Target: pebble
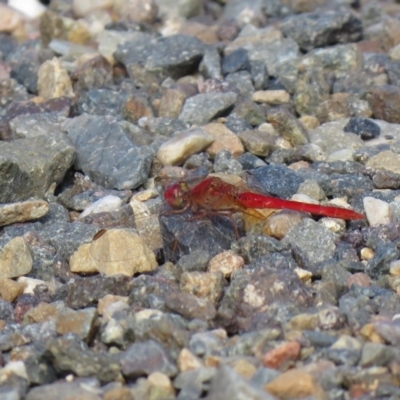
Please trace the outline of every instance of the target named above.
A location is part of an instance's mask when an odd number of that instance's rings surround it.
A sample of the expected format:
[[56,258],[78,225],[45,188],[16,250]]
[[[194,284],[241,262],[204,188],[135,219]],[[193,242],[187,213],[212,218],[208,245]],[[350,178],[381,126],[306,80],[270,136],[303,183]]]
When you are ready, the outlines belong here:
[[319,400],[325,399],[326,395],[323,389],[310,374],[297,369],[293,369],[285,372],[280,375],[267,384],[265,386],[265,390],[278,397],[287,399],[294,398],[299,398],[311,396]]
[[195,125],[203,125],[225,112],[235,103],[237,96],[234,92],[219,93],[213,92],[215,93],[201,93],[187,99],[180,114],[179,118],[185,122]]
[[371,226],[375,226],[383,224],[390,224],[389,211],[389,203],[375,198],[374,197],[366,196],[363,200],[364,209],[368,221]]
[[214,142],[214,138],[201,128],[195,128],[176,135],[172,138],[164,143],[159,149],[157,153],[157,157],[163,165],[177,165],[181,164],[185,161],[192,155],[197,153],[205,149]]
[[0,297],[6,301],[9,302],[13,302],[21,293],[22,295],[23,289],[24,287],[22,283],[15,282],[14,280],[6,278],[1,278],[0,281]]
[[266,353],[263,358],[263,365],[269,368],[278,369],[282,367],[286,363],[290,361],[296,361],[300,357],[301,345],[297,342],[288,342],[282,344]]
[[192,353],[189,349],[185,348],[183,348],[179,354],[177,361],[178,368],[180,372],[184,372],[192,370],[195,370],[203,366],[202,365],[201,360]]
[[244,259],[231,250],[226,251],[222,252],[211,259],[208,264],[207,269],[210,272],[221,272],[225,278],[231,278],[235,273],[243,268],[244,264]]
[[0,226],[10,225],[14,223],[30,221],[38,219],[46,215],[49,210],[49,205],[46,201],[40,200],[31,200],[29,201],[21,202],[10,204],[4,204],[0,205]]
[[58,313],[56,320],[56,328],[57,334],[62,335],[66,335],[72,333],[84,341],[89,342],[92,338],[97,328],[97,316],[98,318],[97,309],[89,307],[83,310],[73,310],[65,309]]
[[269,112],[267,118],[268,122],[271,123],[274,128],[281,136],[289,141],[293,146],[305,144],[309,142],[309,138],[307,129],[303,126],[301,122],[294,117],[290,112],[283,108],[277,108]]
[[213,159],[220,151],[227,150],[231,153],[233,157],[237,157],[241,156],[244,152],[244,148],[241,141],[237,135],[236,135],[229,129],[224,125],[220,123],[210,123],[203,127],[204,131],[209,135],[215,139],[207,149],[207,152]]
[[270,104],[271,105],[280,105],[284,104],[289,103],[290,99],[290,94],[287,92],[283,90],[266,90],[262,91],[257,91],[253,93],[252,98],[254,102]]
[[154,254],[137,234],[126,230],[118,229],[111,229],[89,244],[83,244],[78,249],[71,257],[70,262],[70,266],[71,272],[82,273],[90,273],[99,272],[108,275],[122,274],[128,276],[133,276],[134,274],[152,271],[157,268],[157,263]]
[[52,58],[54,59],[44,62],[41,66],[38,72],[38,88],[39,96],[45,99],[51,99],[65,96],[69,97],[73,97],[74,94],[72,88],[72,84],[67,72],[65,69],[63,69],[58,58]]
[[180,289],[184,292],[193,294],[198,297],[209,300],[217,305],[223,293],[223,289],[225,282],[221,273],[219,272],[184,272],[180,277]]
[[33,264],[33,260],[32,253],[30,247],[23,237],[15,237],[8,242],[2,249],[0,253],[0,262],[1,266],[0,277],[3,278],[14,278],[22,276],[28,274],[32,269]]

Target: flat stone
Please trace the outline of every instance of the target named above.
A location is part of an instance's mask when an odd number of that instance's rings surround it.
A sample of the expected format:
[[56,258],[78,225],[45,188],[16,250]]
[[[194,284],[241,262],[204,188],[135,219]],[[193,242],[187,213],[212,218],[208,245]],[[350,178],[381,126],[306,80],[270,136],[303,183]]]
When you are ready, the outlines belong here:
[[0,226],[8,225],[19,222],[23,222],[35,220],[40,218],[47,214],[49,210],[49,205],[46,201],[42,200],[28,200],[28,201],[16,203],[8,204],[4,204],[0,205]]
[[215,92],[213,93],[201,93],[187,99],[180,114],[179,118],[191,124],[202,125],[221,115],[234,105],[237,98],[237,94],[233,92],[219,93]]
[[195,128],[176,135],[161,145],[157,153],[157,158],[161,161],[163,165],[177,165],[181,164],[192,155],[198,153],[206,148],[214,141],[213,137],[201,128]]
[[147,341],[136,343],[132,345],[122,354],[120,362],[123,375],[129,378],[133,378],[145,375],[149,375],[154,372],[161,372],[169,377],[173,376],[177,373],[177,369],[171,357],[161,344],[153,340],[147,340]]
[[70,258],[70,268],[72,272],[85,273],[99,272],[108,275],[122,274],[128,276],[132,276],[137,273],[152,271],[157,268],[157,263],[154,254],[136,233],[121,229],[111,229],[106,231],[103,235],[89,244],[83,244],[78,249]]
[[31,270],[33,265],[33,259],[30,247],[23,237],[16,237],[10,240],[3,248],[0,253],[0,278],[13,278],[21,276],[28,274]]

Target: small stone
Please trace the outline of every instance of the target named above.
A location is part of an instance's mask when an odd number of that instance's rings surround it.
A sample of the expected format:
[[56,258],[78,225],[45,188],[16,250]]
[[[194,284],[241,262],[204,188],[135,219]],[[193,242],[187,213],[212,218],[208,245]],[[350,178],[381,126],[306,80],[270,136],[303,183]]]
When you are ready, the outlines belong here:
[[207,269],[210,272],[221,272],[225,278],[230,278],[234,275],[236,271],[238,271],[242,269],[244,265],[244,260],[241,256],[230,250],[222,252],[217,255],[210,260]]
[[133,95],[124,103],[123,114],[125,119],[133,123],[137,123],[141,118],[146,117],[153,117],[153,111],[148,102],[147,97],[138,95]]
[[199,358],[194,355],[189,349],[185,348],[183,348],[179,354],[177,361],[178,368],[180,372],[183,372],[195,369],[202,367],[202,364]]
[[376,119],[378,119],[393,123],[400,123],[400,117],[397,111],[400,106],[400,89],[398,86],[390,85],[381,85],[379,86],[374,86],[369,93],[367,98],[374,115]]
[[371,278],[366,274],[361,272],[357,273],[355,273],[350,276],[347,281],[348,285],[349,289],[350,288],[355,285],[357,285],[363,287],[370,287],[372,282]]
[[290,399],[301,398],[311,396],[319,400],[322,400],[326,398],[324,391],[309,373],[296,369],[292,369],[283,373],[274,379],[265,386],[265,390],[279,398]]
[[46,201],[40,200],[28,200],[28,201],[9,204],[4,204],[0,205],[0,226],[10,225],[14,223],[30,221],[41,218],[48,213],[49,209],[49,205]]
[[287,91],[283,90],[260,90],[262,91],[257,91],[253,93],[252,97],[252,101],[260,103],[265,103],[271,105],[280,105],[285,104],[290,102],[290,95]]
[[233,157],[238,157],[244,153],[244,148],[241,141],[238,136],[229,129],[224,125],[220,123],[211,123],[203,126],[204,131],[210,135],[214,140],[212,144],[207,148],[207,152],[213,159],[220,151],[227,150],[231,153]]
[[65,96],[69,97],[73,97],[74,95],[72,88],[72,84],[70,79],[66,70],[63,69],[58,58],[55,57],[51,60],[45,61],[39,69],[38,74],[38,89],[39,95],[45,99],[51,99]]
[[146,340],[148,341],[138,342],[133,344],[121,355],[120,362],[123,375],[128,378],[136,378],[145,375],[149,375],[154,372],[160,372],[169,377],[173,376],[177,373],[177,369],[170,355],[159,342],[152,340]]
[[296,342],[288,342],[282,344],[266,353],[263,357],[263,365],[268,368],[279,369],[285,363],[289,361],[296,361],[300,358],[301,347],[300,343]]
[[65,335],[71,333],[76,334],[79,338],[88,342],[92,339],[94,333],[95,333],[97,321],[98,316],[96,308],[90,307],[83,310],[79,310],[75,311],[70,309],[65,309],[58,314],[56,322],[56,330],[59,335]]
[[298,120],[307,128],[305,129],[311,130],[316,128],[321,125],[320,124],[319,119],[314,116],[308,115],[304,115]]
[[368,167],[375,168],[379,169],[379,168],[388,170],[397,174],[400,174],[400,154],[395,153],[389,150],[386,151],[382,151],[375,156],[371,157],[366,164]]
[[116,211],[122,204],[122,199],[116,196],[108,195],[94,202],[89,206],[81,213],[79,217],[82,218],[86,217],[88,215],[98,213]]
[[360,254],[362,260],[367,260],[367,261],[372,259],[375,255],[375,254],[374,250],[368,247],[365,247],[361,249]]
[[163,373],[157,371],[150,373],[147,380],[150,385],[151,400],[172,400],[176,399],[174,387],[169,377]]
[[31,278],[29,277],[22,276],[17,279],[17,282],[23,285],[24,289],[23,290],[24,294],[30,294],[34,295],[35,290],[38,286],[42,285],[46,285],[46,284],[43,280]]
[[288,330],[309,330],[314,331],[318,326],[318,315],[316,314],[297,314],[297,315],[293,317],[290,321],[287,326]]
[[311,265],[319,263],[332,257],[335,251],[336,247],[335,243],[337,239],[335,234],[316,222],[310,219],[305,219],[293,227],[285,237],[284,240],[286,243],[290,244],[296,256],[301,257],[302,263],[308,267]]
[[113,11],[118,14],[119,14],[122,20],[135,21],[139,23],[154,24],[157,18],[158,12],[158,6],[156,0],[130,0],[128,1],[113,1]]
[[22,294],[24,286],[22,283],[16,282],[10,279],[4,278],[0,278],[0,297],[6,301],[8,302],[12,302],[21,294]]
[[33,265],[33,259],[30,247],[23,237],[15,237],[8,242],[3,248],[0,253],[0,278],[13,278],[21,276],[28,274],[31,270]]
[[215,140],[201,128],[195,128],[182,133],[178,134],[160,146],[160,147],[157,153],[157,157],[163,165],[177,165],[181,164],[185,161],[192,155],[202,151],[210,145]]
[[361,367],[366,368],[371,367],[384,366],[391,361],[392,357],[393,357],[392,352],[390,347],[383,344],[377,343],[366,343],[363,347],[361,356],[360,365]]
[[165,299],[165,303],[168,309],[181,315],[185,318],[189,319],[200,319],[206,321],[214,319],[216,315],[216,310],[213,302],[207,299],[201,299],[190,293],[180,292],[173,292],[167,294]]
[[250,71],[250,62],[247,51],[243,48],[239,48],[225,56],[222,63],[222,71],[224,75],[225,75],[239,71]]
[[344,132],[351,132],[356,134],[360,136],[364,140],[370,140],[375,138],[379,136],[381,131],[380,127],[374,122],[372,120],[359,117],[352,117],[344,128]]
[[390,267],[389,272],[391,276],[396,276],[394,277],[400,276],[400,260],[395,260],[390,263]]
[[222,296],[224,284],[224,279],[222,273],[218,272],[184,272],[180,278],[180,290],[184,292],[193,294],[198,297],[209,300],[215,304],[217,304]]
[[101,236],[89,244],[83,244],[78,249],[71,257],[69,261],[71,272],[86,273],[100,272],[106,275],[112,275],[121,274],[129,276],[133,276],[135,273],[148,272],[157,268],[157,262],[154,254],[136,233],[122,229],[109,229]]
[[191,124],[202,125],[209,122],[233,106],[237,98],[237,94],[233,92],[217,93],[219,92],[214,92],[210,93],[201,93],[191,97],[186,100],[179,118]]
[[269,111],[267,118],[268,122],[270,122],[274,128],[282,137],[286,139],[294,146],[303,145],[309,142],[308,130],[304,127],[300,121],[296,119],[294,115],[287,110],[283,108],[276,108]]
[[73,0],[72,7],[74,14],[78,17],[84,17],[89,14],[94,12],[97,10],[106,9],[112,7],[114,3],[114,0],[99,0],[85,1]]
[[389,203],[379,199],[375,199],[374,197],[367,196],[363,198],[363,203],[366,215],[368,222],[371,226],[376,226],[382,224],[389,224],[390,220]]
[[275,238],[280,239],[284,238],[292,228],[298,224],[304,219],[304,215],[300,213],[296,212],[279,212],[273,215],[266,219],[263,223],[263,227],[262,231],[266,234]]
[[242,132],[238,133],[238,136],[243,143],[246,150],[252,154],[263,157],[268,157],[275,148],[276,144],[277,136],[265,131],[261,130],[247,130]]
[[34,323],[42,323],[48,321],[54,320],[58,314],[58,310],[54,305],[42,302],[36,306],[27,311],[24,317],[24,321],[31,324]]
[[108,310],[114,303],[121,302],[128,304],[128,297],[109,294],[108,294],[103,297],[103,298],[99,299],[97,310],[100,316],[101,316],[105,315]]
[[171,88],[166,90],[162,97],[161,97],[159,105],[158,112],[159,117],[178,118],[182,110],[182,108],[187,97],[186,93],[183,90]]
[[[4,4],[0,4],[0,31],[3,32],[14,33],[18,31],[22,27],[23,21],[22,15],[20,13]],[[24,4],[24,10],[26,7]]]

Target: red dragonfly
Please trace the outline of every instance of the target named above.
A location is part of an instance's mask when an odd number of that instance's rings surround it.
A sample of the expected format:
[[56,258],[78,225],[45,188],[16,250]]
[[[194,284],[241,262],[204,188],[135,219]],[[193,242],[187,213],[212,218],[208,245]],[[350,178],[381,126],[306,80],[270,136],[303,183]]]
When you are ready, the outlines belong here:
[[167,187],[164,196],[168,204],[174,209],[182,212],[190,209],[195,212],[215,214],[219,212],[231,213],[234,212],[246,212],[247,209],[287,209],[300,211],[323,216],[348,220],[357,220],[364,219],[363,215],[352,210],[333,206],[326,206],[281,199],[254,192],[246,188],[236,186],[224,181],[217,177],[208,177],[191,189],[185,182],[174,183]]
[[[256,209],[287,209],[307,212],[318,215],[349,220],[359,220],[364,219],[363,215],[355,211],[343,208],[332,206],[325,206],[300,202],[281,199],[261,194],[251,190],[244,185],[231,184],[217,177],[207,177],[192,188],[184,181],[171,184],[167,187],[164,193],[164,197],[166,201],[173,210],[164,212],[165,217],[172,214],[182,214],[187,211],[191,211],[192,215],[189,220],[196,220],[203,215],[214,216],[220,215],[229,217],[233,225],[237,238],[239,238],[238,228],[233,217],[233,213],[240,212],[246,215],[250,215],[256,216],[256,219],[263,218],[263,215],[257,215]],[[153,225],[149,221],[140,224],[145,231]],[[103,229],[95,235],[94,240],[99,239],[107,230]],[[171,259],[177,249],[177,238],[175,238],[171,255]],[[92,257],[97,260],[99,256],[95,255],[95,252],[91,251]],[[130,256],[121,256],[121,258],[126,259],[130,258]],[[143,235],[143,230],[137,226]],[[186,231],[185,236],[190,236]],[[149,243],[149,238],[145,241]]]

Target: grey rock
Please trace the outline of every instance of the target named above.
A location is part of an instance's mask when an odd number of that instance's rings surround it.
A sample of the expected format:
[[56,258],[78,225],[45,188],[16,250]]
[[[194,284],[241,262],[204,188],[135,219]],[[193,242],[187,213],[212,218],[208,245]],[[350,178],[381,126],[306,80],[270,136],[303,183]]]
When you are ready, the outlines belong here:
[[73,373],[80,377],[95,377],[102,382],[109,382],[118,378],[120,374],[119,356],[107,353],[94,352],[87,347],[87,345],[74,335],[66,335],[62,337],[48,341],[46,345],[47,350],[51,356],[52,362],[58,372],[69,373]]
[[206,400],[218,400],[222,398],[237,400],[275,400],[277,399],[273,396],[253,385],[240,376],[235,371],[228,367],[220,367],[217,373],[212,380],[210,390]]
[[10,142],[0,141],[0,169],[2,172],[0,178],[0,201],[4,203],[25,200],[31,197],[43,197],[50,188],[52,184],[61,182],[74,160],[75,154],[75,149],[67,139],[60,135],[56,137],[42,136],[31,139],[21,139]]
[[252,170],[249,176],[249,182],[250,186],[275,196],[288,199],[289,198],[298,191],[299,186],[304,180],[299,174],[283,165],[267,165],[269,166],[262,167]]
[[201,218],[192,218],[196,215],[190,212],[180,213],[160,215],[159,219],[163,242],[164,255],[167,260],[176,260],[184,255],[189,254],[194,251],[206,251],[210,258],[224,250],[229,249],[231,244],[237,237],[235,226],[230,218],[218,215]]
[[99,390],[100,384],[98,380],[89,378],[85,379],[79,379],[79,378],[71,382],[55,382],[47,385],[31,388],[27,394],[26,399],[29,400],[51,400],[56,398],[59,400],[67,400],[73,398],[78,398],[88,400],[94,400],[98,399],[98,394],[95,392]]
[[98,300],[108,294],[112,294],[116,295],[125,296],[129,294],[131,279],[126,276],[120,275],[116,275],[114,276],[98,276],[88,277],[72,280],[67,284],[68,295],[66,301],[67,305],[73,309],[77,309],[93,305],[97,305]]
[[191,97],[186,100],[179,118],[185,122],[200,125],[204,124],[221,115],[233,106],[237,98],[236,92],[227,92],[225,93],[202,93]]
[[138,86],[154,83],[159,83],[168,76],[177,79],[190,73],[197,68],[202,58],[205,51],[205,44],[195,37],[179,34],[163,37],[155,38],[147,33],[137,32],[137,38],[125,42],[119,45],[117,52],[114,55],[118,61],[122,62],[126,67],[130,76]]
[[392,347],[379,343],[366,343],[363,347],[360,361],[360,365],[363,367],[380,366],[384,366],[389,364],[395,355]]
[[134,378],[150,374],[157,371],[171,377],[177,374],[177,368],[170,355],[163,347],[161,344],[153,340],[148,340],[148,341],[132,344],[120,357],[121,370],[124,376],[128,378]]
[[75,164],[76,168],[82,170],[95,182],[106,188],[113,189],[133,189],[141,185],[147,178],[151,166],[152,158],[152,151],[148,148],[144,146],[140,147],[135,145],[127,136],[123,129],[113,117],[97,117],[85,115],[73,119],[66,124],[64,128],[67,132],[69,137],[76,147],[77,151],[77,156]]
[[62,131],[61,127],[66,119],[65,115],[55,112],[50,112],[46,113],[41,113],[30,115],[21,115],[14,118],[10,121],[10,127],[14,138],[17,139],[27,138],[32,139],[39,136],[59,137]]
[[184,400],[192,400],[190,399],[196,400],[201,397],[201,394],[209,390],[209,381],[213,378],[217,371],[215,367],[201,367],[192,370],[184,371],[178,374],[174,380],[174,387],[180,390],[179,397],[177,398]]
[[78,248],[83,242],[90,242],[93,237],[98,230],[97,227],[92,226],[78,222],[73,223],[60,221],[56,224],[44,224],[37,228],[42,238],[47,241],[57,249],[58,253],[68,260],[70,257]]
[[221,64],[221,57],[218,50],[214,47],[207,47],[202,60],[199,66],[199,70],[206,78],[215,79],[222,79]]
[[280,24],[281,29],[285,35],[293,38],[299,45],[302,50],[308,51],[316,47],[328,46],[333,44],[350,42],[360,40],[362,36],[362,25],[361,20],[356,17],[350,11],[320,11],[322,12],[304,13],[289,17]]
[[107,115],[111,115],[120,119],[122,119],[124,106],[129,97],[129,93],[121,89],[99,88],[93,88],[82,93],[79,97],[77,108],[80,115],[86,113],[88,114],[102,116]]
[[292,228],[288,233],[283,240],[285,244],[289,244],[294,252],[296,259],[301,267],[307,269],[314,265],[327,260],[334,255],[336,248],[337,235],[322,225],[310,219],[304,219],[304,220]]

